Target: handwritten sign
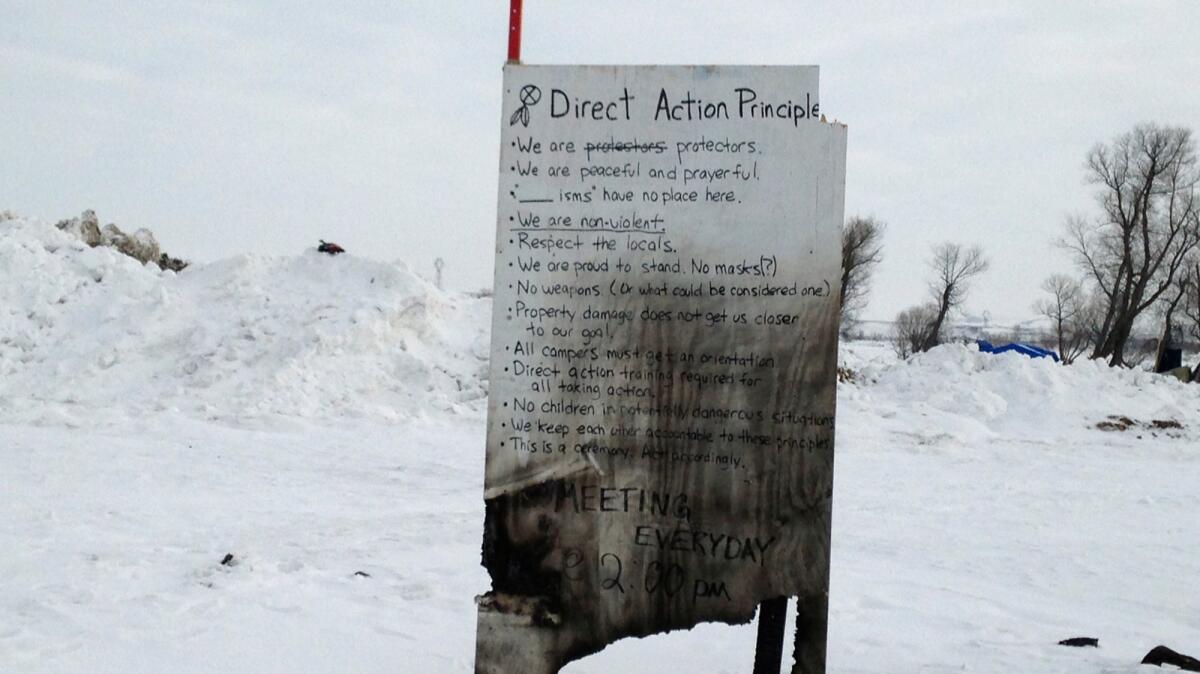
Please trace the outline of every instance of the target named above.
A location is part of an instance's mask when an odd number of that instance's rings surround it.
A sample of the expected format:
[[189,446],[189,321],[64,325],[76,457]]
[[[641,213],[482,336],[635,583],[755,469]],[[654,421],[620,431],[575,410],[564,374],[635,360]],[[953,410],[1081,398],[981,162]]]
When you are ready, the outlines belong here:
[[507,65],[505,69],[485,486],[486,518],[482,559],[494,586],[480,601],[476,667],[479,672],[550,672],[619,638],[690,627],[701,621],[747,622],[763,599],[790,595],[822,602],[828,587],[840,253],[845,169],[846,128],[820,121],[817,67],[575,67]]

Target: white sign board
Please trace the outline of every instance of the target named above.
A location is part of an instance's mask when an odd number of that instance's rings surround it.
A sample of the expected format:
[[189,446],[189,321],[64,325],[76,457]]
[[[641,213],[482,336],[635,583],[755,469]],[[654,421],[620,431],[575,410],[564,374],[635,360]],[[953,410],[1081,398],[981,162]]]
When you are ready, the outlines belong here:
[[846,127],[819,121],[817,67],[586,67],[509,65],[505,69],[485,491],[487,515],[483,555],[494,586],[480,601],[477,671],[550,672],[621,637],[688,627],[702,621],[746,622],[763,599],[790,595],[822,598],[828,587],[840,253],[845,167]]

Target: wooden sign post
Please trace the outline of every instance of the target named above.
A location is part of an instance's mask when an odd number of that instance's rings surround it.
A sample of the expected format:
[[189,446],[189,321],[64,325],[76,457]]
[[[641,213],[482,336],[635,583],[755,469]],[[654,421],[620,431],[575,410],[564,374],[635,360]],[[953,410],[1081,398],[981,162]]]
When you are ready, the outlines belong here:
[[[824,614],[828,587],[840,253],[845,167],[846,127],[819,121],[817,67],[606,67],[505,66],[485,490],[486,517],[482,557],[493,587],[479,602],[476,672],[549,673],[618,639],[690,627],[702,621],[748,622],[761,602],[797,595],[803,615]],[[823,631],[820,646],[807,648],[801,671],[824,671]]]

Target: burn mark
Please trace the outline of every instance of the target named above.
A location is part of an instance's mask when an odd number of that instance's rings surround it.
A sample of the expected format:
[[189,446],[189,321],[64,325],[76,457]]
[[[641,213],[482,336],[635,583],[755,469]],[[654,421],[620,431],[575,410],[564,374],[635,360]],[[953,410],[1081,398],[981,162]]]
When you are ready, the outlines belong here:
[[482,562],[492,579],[491,608],[505,612],[513,611],[531,615],[561,612],[562,573],[550,565],[549,558],[557,546],[559,530],[558,505],[559,481],[551,481],[532,486],[514,493],[502,495],[485,501],[485,519],[482,552]]

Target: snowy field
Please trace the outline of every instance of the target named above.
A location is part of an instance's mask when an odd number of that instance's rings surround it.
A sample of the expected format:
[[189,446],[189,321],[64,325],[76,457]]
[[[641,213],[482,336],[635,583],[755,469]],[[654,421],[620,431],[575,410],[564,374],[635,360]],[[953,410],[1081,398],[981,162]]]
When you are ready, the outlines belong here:
[[[15,220],[0,227],[0,672],[471,672],[476,596],[489,586],[479,562],[488,300],[439,291],[398,264],[308,253],[288,258],[241,256],[174,274],[142,266],[106,248],[89,249],[43,223]],[[1157,643],[1200,656],[1200,386],[1086,363],[1067,368],[1014,355],[988,356],[954,344],[901,363],[881,344],[849,343],[840,356],[854,377],[839,386],[829,657],[831,672],[1095,672],[1108,674],[1163,671],[1136,663]],[[564,670],[573,673],[748,672],[755,626],[704,625],[692,631],[624,641]],[[1100,649],[1064,648],[1055,642],[1073,636],[1099,637]]]

